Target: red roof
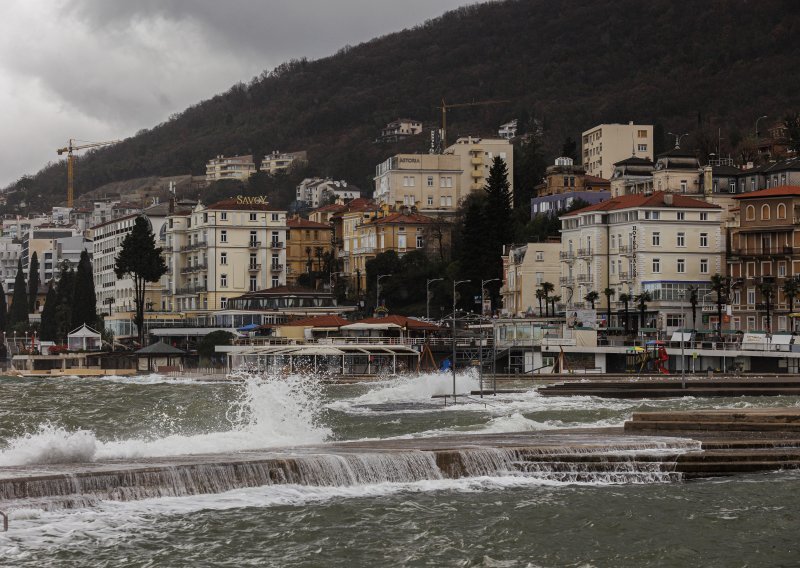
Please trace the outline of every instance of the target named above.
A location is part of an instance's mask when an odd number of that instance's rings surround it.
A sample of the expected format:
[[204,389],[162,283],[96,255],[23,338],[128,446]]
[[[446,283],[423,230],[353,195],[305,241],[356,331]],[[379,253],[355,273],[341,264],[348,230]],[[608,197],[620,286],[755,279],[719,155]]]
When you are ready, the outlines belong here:
[[585,175],[584,180],[585,185],[588,183],[594,185],[610,185],[610,180],[603,178],[595,176],[589,175]]
[[384,217],[376,218],[372,222],[376,224],[388,224],[392,223],[397,224],[426,224],[431,223],[435,220],[427,216],[416,213],[411,213],[407,214],[403,213],[392,213]]
[[388,315],[384,317],[373,317],[360,320],[353,323],[378,324],[392,323],[404,328],[411,330],[427,330],[432,331],[440,329],[439,326],[426,322],[400,315]]
[[333,203],[335,204],[330,204],[319,207],[313,210],[313,212],[323,212],[330,211],[337,212],[345,209],[346,207],[343,205]]
[[279,210],[270,205],[266,202],[258,203],[250,203],[242,202],[249,197],[234,197],[219,201],[206,207],[209,210],[235,210],[258,211],[275,211]]
[[746,199],[772,197],[793,196],[800,196],[800,186],[796,186],[782,185],[784,186],[779,186],[752,192],[750,192],[734,196],[734,199]]
[[287,221],[287,225],[290,229],[293,228],[302,228],[325,229],[331,229],[330,225],[316,222],[301,218],[293,218],[288,220]]
[[691,208],[721,209],[717,205],[696,199],[680,194],[672,194],[673,204],[667,205],[664,200],[666,192],[656,192],[651,195],[629,195],[621,196],[597,203],[575,211],[569,212],[561,217],[568,217],[583,213],[594,211],[607,211],[641,207],[658,207]]
[[351,322],[337,315],[327,315],[323,316],[317,316],[300,319],[288,322],[282,325],[291,326],[316,327],[334,327],[338,328]]

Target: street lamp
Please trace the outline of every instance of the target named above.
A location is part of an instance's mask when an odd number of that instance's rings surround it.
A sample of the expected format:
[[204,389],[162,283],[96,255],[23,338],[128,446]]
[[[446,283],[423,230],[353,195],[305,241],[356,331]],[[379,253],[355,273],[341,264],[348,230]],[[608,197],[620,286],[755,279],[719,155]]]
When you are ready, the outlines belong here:
[[688,133],[678,134],[673,133],[668,131],[668,135],[676,137],[675,138],[675,149],[679,149],[680,147],[680,143],[682,138],[689,135]]
[[[501,278],[485,279],[481,281],[481,310],[479,322],[480,322],[479,329],[480,336],[479,349],[479,375],[480,397],[483,398],[483,354],[484,332],[482,324],[484,313],[484,306],[485,286],[491,282],[499,282]],[[495,396],[496,394],[496,387],[495,390]]]
[[755,124],[755,133],[757,141],[759,137],[759,127],[758,125],[760,120],[767,118],[767,115],[764,115],[757,118]]
[[376,312],[380,305],[380,285],[381,279],[391,276],[391,274],[385,274],[383,275],[378,275],[376,279]]
[[426,286],[426,319],[430,320],[430,293],[429,288],[430,284],[439,281],[443,281],[445,278],[435,278],[433,279],[427,279]]
[[684,301],[685,295],[685,290],[680,290],[678,294],[681,306],[681,320],[682,324],[681,335],[681,381],[682,389],[686,389],[685,378],[685,365],[684,344],[686,324],[684,311],[685,305]]
[[452,359],[451,363],[453,387],[453,403],[456,404],[456,289],[458,285],[471,282],[471,280],[462,280],[458,281],[453,281],[452,322]]

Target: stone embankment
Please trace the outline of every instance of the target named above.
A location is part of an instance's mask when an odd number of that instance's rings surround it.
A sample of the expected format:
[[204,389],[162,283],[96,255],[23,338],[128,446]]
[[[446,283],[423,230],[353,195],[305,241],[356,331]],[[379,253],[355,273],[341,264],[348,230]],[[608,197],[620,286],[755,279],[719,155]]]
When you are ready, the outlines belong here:
[[688,378],[682,381],[679,377],[649,378],[639,379],[631,378],[616,380],[589,380],[561,382],[540,387],[537,392],[545,396],[592,396],[608,398],[672,398],[685,396],[702,397],[776,396],[800,396],[800,377],[781,377],[725,378],[721,377],[709,379]]

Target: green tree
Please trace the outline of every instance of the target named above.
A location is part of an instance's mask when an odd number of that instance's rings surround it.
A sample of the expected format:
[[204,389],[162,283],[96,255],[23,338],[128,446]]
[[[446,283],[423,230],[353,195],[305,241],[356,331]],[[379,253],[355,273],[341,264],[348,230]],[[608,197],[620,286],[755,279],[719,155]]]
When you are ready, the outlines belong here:
[[134,322],[137,327],[139,343],[144,345],[144,313],[146,284],[157,282],[167,269],[162,254],[162,249],[155,246],[155,238],[148,221],[144,216],[138,216],[131,231],[124,239],[119,254],[115,260],[115,274],[118,279],[129,277],[133,280],[135,313]]
[[58,297],[55,286],[52,279],[48,286],[48,290],[41,316],[40,336],[43,341],[57,341],[57,336],[56,312],[58,304]]
[[514,234],[512,222],[512,198],[508,176],[507,166],[505,160],[499,156],[495,156],[492,163],[485,189],[486,196],[484,216],[485,221],[484,248],[488,270],[479,279],[502,278],[502,254],[504,245],[512,243]]
[[595,310],[595,302],[599,299],[599,295],[598,292],[594,291],[589,291],[584,298],[585,301],[590,303],[591,307],[591,309]]
[[13,329],[21,324],[27,326],[29,321],[28,316],[28,299],[26,289],[26,284],[21,257],[18,261],[18,269],[15,279],[14,288],[8,321],[9,329]]
[[97,324],[96,297],[93,276],[92,266],[87,250],[82,250],[75,277],[72,307],[71,323],[75,328],[85,324],[94,328]]
[[711,290],[716,293],[716,301],[718,320],[717,318],[718,326],[717,330],[720,336],[722,331],[722,306],[726,303],[730,287],[730,277],[724,277],[717,273],[710,278]]
[[562,145],[561,156],[571,158],[574,162],[578,162],[577,145],[575,140],[570,136],[568,136]]
[[539,288],[535,291],[535,295],[538,301],[539,305],[540,317],[544,316],[543,315],[543,308],[542,304],[545,299],[546,299],[546,295],[543,289]]
[[[695,331],[697,329],[696,318],[698,302],[699,302],[698,293],[698,288],[695,286],[691,286],[688,288],[689,294],[689,301],[691,309],[692,315],[692,327]],[[684,321],[684,328],[686,327]]]
[[771,333],[771,319],[773,303],[775,292],[775,285],[772,278],[764,278],[758,285],[759,292],[760,292],[766,315],[766,331]]
[[550,315],[547,309],[548,304],[549,300],[549,295],[553,292],[555,288],[553,284],[549,282],[542,282],[540,286],[544,294],[545,304],[546,310],[545,317]]
[[640,328],[645,327],[645,315],[647,308],[647,303],[652,301],[652,296],[648,291],[644,291],[636,297],[637,307],[640,314]]
[[6,330],[7,310],[7,305],[5,291],[1,281],[0,284],[0,331]]
[[555,295],[551,297],[552,312],[552,316],[555,317],[556,315],[556,305],[561,302],[562,298],[560,295]]
[[199,356],[204,359],[211,360],[217,357],[215,347],[219,345],[229,345],[235,336],[231,333],[223,330],[217,330],[206,335],[198,342],[197,351]]
[[28,313],[34,313],[36,308],[36,304],[40,282],[39,264],[37,252],[35,250],[31,256],[28,277]]
[[619,296],[619,301],[623,303],[624,323],[624,329],[626,335],[629,331],[629,304],[632,300],[632,295],[624,293]]
[[603,290],[604,297],[606,297],[607,305],[607,324],[606,322],[607,327],[611,327],[611,299],[616,293],[613,288],[608,287]]
[[73,329],[72,324],[72,308],[75,284],[75,273],[70,262],[64,259],[59,268],[59,279],[56,288],[56,299],[53,318],[55,323],[55,341],[61,341],[66,342],[67,334]]
[[800,152],[800,112],[794,112],[787,115],[784,120],[784,125],[786,126],[789,140],[789,150],[796,152]]
[[800,290],[800,277],[794,276],[785,280],[782,289],[785,297],[788,302],[788,309],[789,313],[793,313],[794,302]]

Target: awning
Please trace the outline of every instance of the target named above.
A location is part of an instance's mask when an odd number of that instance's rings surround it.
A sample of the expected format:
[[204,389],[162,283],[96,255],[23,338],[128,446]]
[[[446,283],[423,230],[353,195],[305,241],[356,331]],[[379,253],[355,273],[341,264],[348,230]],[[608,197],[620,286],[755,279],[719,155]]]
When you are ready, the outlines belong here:
[[374,323],[363,323],[357,322],[355,323],[341,326],[340,330],[350,330],[354,331],[373,330],[401,329],[401,326],[393,323],[380,323],[382,324]]
[[253,331],[257,330],[261,328],[261,324],[251,323],[238,328],[237,327],[237,331],[244,332]]
[[203,337],[215,331],[225,331],[237,336],[238,336],[237,330],[229,328],[208,327],[210,328],[166,328],[152,329],[148,332],[157,337]]

